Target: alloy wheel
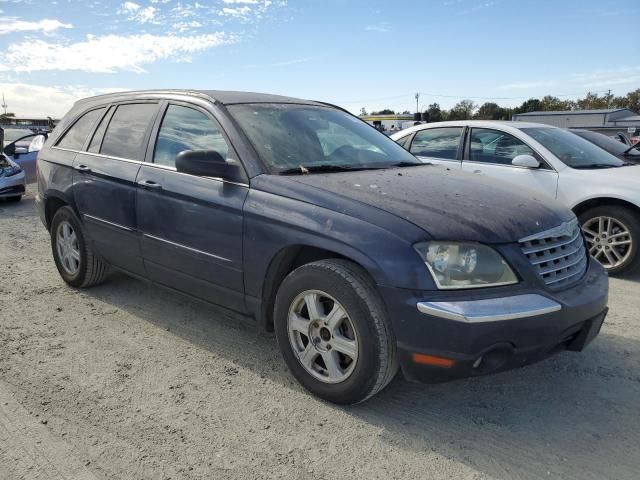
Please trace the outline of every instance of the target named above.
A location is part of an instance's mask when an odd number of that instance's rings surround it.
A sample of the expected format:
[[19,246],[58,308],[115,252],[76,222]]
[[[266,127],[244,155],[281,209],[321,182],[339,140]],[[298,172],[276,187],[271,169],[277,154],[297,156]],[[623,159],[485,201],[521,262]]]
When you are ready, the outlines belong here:
[[590,255],[597,260],[607,269],[615,268],[625,263],[632,253],[632,237],[629,228],[616,218],[604,216],[600,216],[589,219],[585,222],[582,227],[588,246]]
[[58,226],[56,234],[56,247],[59,261],[65,271],[71,275],[75,275],[78,271],[80,267],[80,251],[76,233],[72,225],[68,221],[63,221]]
[[357,363],[358,357],[358,340],[356,332],[347,312],[339,302],[325,292],[314,290],[301,292],[290,305],[287,321],[288,336],[293,350],[298,360],[306,371],[317,379],[325,383],[339,383],[345,381],[352,373]]

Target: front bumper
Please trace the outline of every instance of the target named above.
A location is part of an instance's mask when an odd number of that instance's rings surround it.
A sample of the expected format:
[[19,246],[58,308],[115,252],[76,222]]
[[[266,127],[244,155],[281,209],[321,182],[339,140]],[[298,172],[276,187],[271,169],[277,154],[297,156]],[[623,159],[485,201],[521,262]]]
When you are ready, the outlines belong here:
[[432,383],[491,373],[518,367],[541,360],[562,350],[580,351],[597,335],[607,311],[608,279],[604,270],[597,262],[591,261],[584,278],[571,288],[556,292],[543,289],[513,292],[509,295],[501,294],[459,292],[444,298],[425,300],[427,296],[434,297],[433,292],[412,291],[392,288],[380,288],[392,320],[398,346],[398,356],[403,372],[408,379]]
[[19,173],[8,177],[0,177],[0,198],[17,196],[20,195],[24,195],[25,191],[25,174],[23,170]]

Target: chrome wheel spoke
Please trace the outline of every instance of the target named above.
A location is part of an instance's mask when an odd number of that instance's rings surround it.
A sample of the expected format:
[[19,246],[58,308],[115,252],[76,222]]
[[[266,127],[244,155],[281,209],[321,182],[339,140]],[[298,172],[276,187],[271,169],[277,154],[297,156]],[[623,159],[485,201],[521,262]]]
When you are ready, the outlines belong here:
[[309,293],[304,297],[304,301],[307,307],[308,314],[310,319],[313,320],[319,319],[323,317],[322,313],[322,306],[320,305],[318,295],[315,293]]
[[616,267],[625,263],[631,254],[633,241],[630,231],[619,219],[607,216],[595,217],[585,222],[582,227],[589,250],[590,255],[595,259],[599,261],[608,269]]
[[355,341],[349,339],[339,334],[334,336],[331,342],[332,348],[337,351],[352,359],[355,359],[357,355],[357,346]]
[[316,349],[311,341],[309,341],[304,351],[299,354],[299,357],[303,365],[308,368],[312,368],[319,353]]
[[309,332],[309,328],[310,320],[304,318],[294,312],[290,314],[289,321],[289,325],[291,329],[298,332],[308,336]]
[[339,363],[339,359],[337,354],[331,351],[322,353],[322,358],[326,367],[328,375],[334,378],[338,378],[343,375],[343,371]]
[[335,330],[346,316],[346,312],[344,310],[341,305],[336,302],[333,307],[330,313],[325,317],[324,321],[328,326],[331,331]]
[[76,274],[80,267],[81,258],[78,240],[76,233],[73,228],[68,222],[64,221],[58,227],[56,234],[56,250],[60,264],[67,273],[72,275]]

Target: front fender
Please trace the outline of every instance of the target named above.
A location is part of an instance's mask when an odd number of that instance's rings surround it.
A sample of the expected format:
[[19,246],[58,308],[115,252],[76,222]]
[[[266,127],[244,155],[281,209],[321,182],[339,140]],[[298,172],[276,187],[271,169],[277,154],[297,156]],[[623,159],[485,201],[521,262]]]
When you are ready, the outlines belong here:
[[308,246],[331,251],[352,260],[365,268],[378,285],[415,289],[433,289],[434,285],[426,268],[409,241],[385,229],[349,215],[286,197],[252,189],[247,198],[244,209],[244,221],[243,250],[246,294],[258,298],[262,291],[262,285],[272,259],[285,248],[292,246]]

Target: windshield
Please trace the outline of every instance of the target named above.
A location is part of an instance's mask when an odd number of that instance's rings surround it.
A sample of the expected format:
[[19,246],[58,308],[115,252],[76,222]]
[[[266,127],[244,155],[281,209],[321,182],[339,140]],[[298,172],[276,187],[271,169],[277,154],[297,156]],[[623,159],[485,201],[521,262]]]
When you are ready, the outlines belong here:
[[26,129],[4,129],[4,140],[7,144],[25,136],[33,134],[32,130]]
[[[611,137],[597,132],[587,131],[574,131],[572,132],[586,139],[615,155],[623,155],[629,146]],[[640,151],[636,149],[628,152],[627,155],[632,156],[640,156]]]
[[369,168],[382,168],[407,164],[422,164],[417,159],[393,141],[358,119],[342,111],[331,108],[292,104],[242,104],[229,106],[228,109],[241,126],[264,162],[278,172],[285,173],[330,170]]
[[566,130],[555,128],[539,128],[523,128],[522,131],[529,135],[541,144],[568,166],[574,168],[597,168],[618,167],[624,165],[622,161],[606,151],[590,142]]

